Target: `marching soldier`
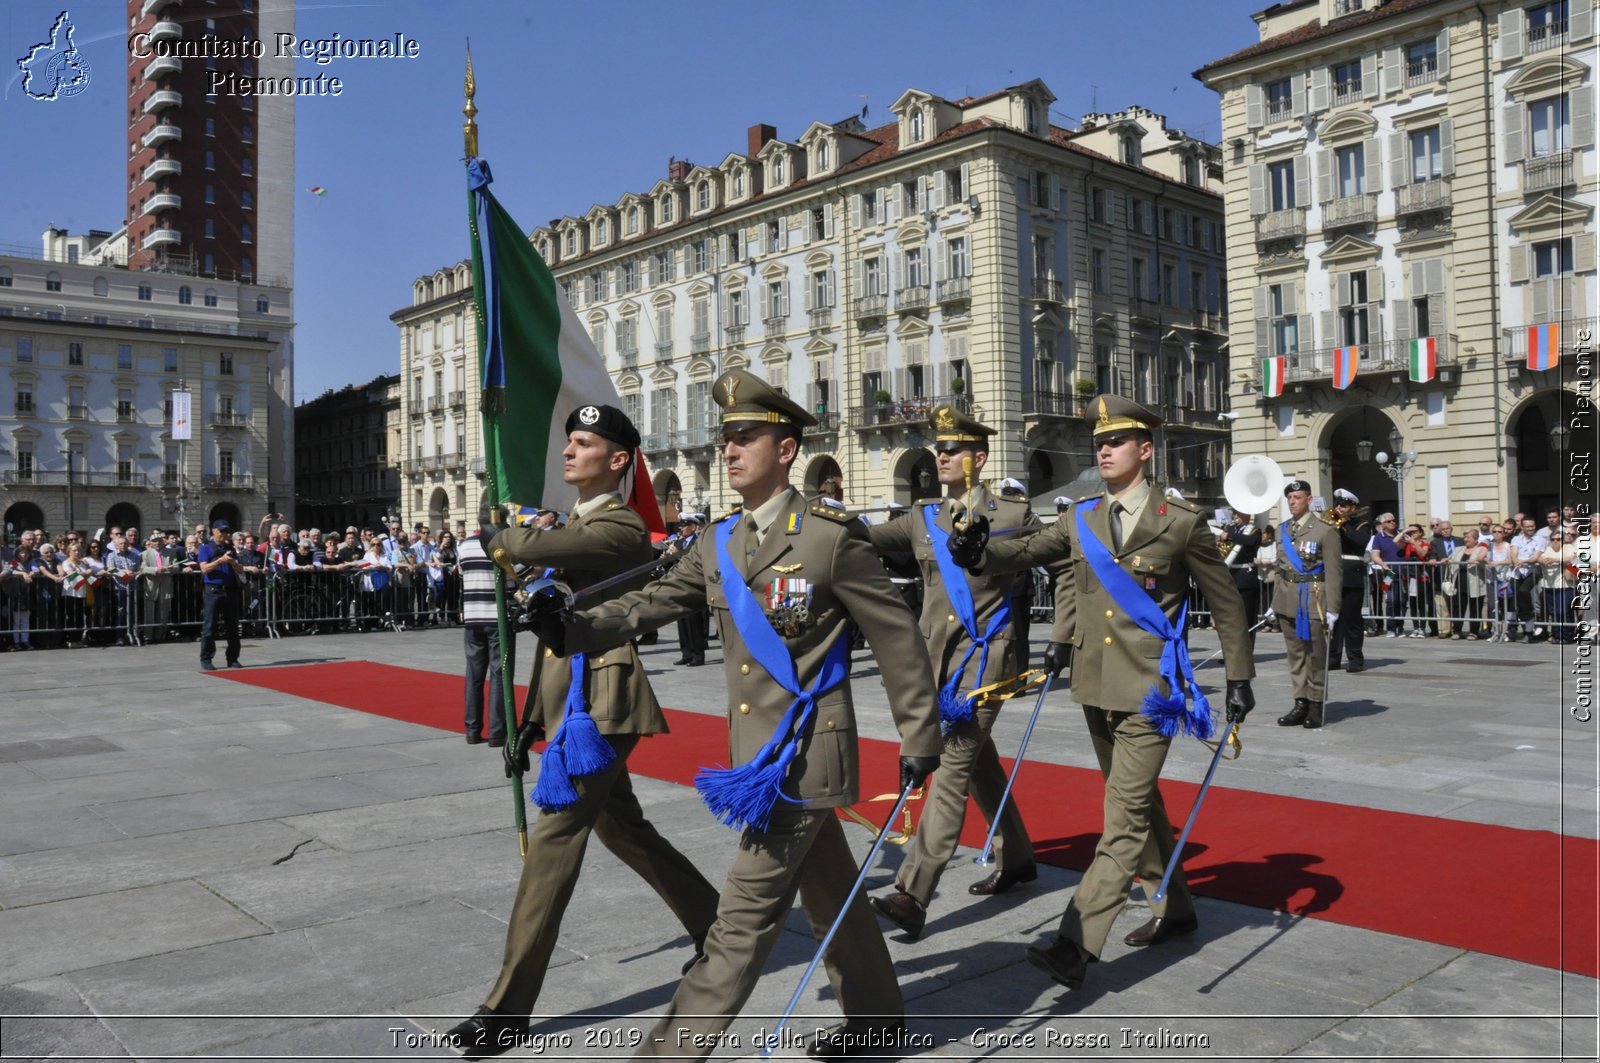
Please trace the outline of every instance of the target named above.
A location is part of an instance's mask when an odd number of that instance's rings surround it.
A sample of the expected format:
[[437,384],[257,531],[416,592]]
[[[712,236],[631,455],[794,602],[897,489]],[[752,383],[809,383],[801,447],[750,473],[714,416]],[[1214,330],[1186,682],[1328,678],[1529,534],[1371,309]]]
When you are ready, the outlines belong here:
[[1342,574],[1342,590],[1329,645],[1329,671],[1339,669],[1343,659],[1345,672],[1358,673],[1364,670],[1364,621],[1362,610],[1369,547],[1373,534],[1373,525],[1358,509],[1359,500],[1354,493],[1342,488],[1334,490],[1334,523],[1338,528]]
[[[681,656],[673,664],[681,666],[698,667],[704,665],[709,633],[709,614],[703,610],[695,610],[676,621]],[[678,556],[691,550],[706,522],[706,515],[692,511],[681,514],[679,530],[665,551],[667,556]]]
[[[712,396],[722,409],[722,438],[729,483],[743,498],[743,510],[715,522],[671,572],[642,589],[565,619],[548,613],[540,632],[576,651],[599,652],[693,610],[710,606],[722,635],[729,702],[730,768],[703,768],[695,783],[715,815],[743,832],[702,958],[688,969],[671,1002],[639,1049],[639,1057],[705,1059],[749,998],[797,894],[819,941],[848,897],[858,871],[834,809],[859,800],[856,725],[848,681],[850,621],[862,629],[885,676],[891,712],[901,736],[901,785],[920,784],[937,766],[941,747],[936,700],[926,649],[909,614],[868,541],[865,526],[844,510],[809,502],[788,484],[803,427],[816,423],[802,408],[749,373],[732,369],[716,382]],[[855,895],[824,961],[846,1022],[819,1033],[810,1055],[821,1060],[894,1050],[904,1029],[904,1006],[886,946],[864,898]]]
[[[871,527],[871,544],[882,554],[912,553],[919,566],[925,592],[920,625],[935,672],[946,735],[938,772],[931,785],[915,837],[896,877],[894,892],[872,899],[873,908],[915,940],[926,921],[926,909],[957,847],[970,793],[986,820],[992,821],[1008,781],[990,734],[1002,701],[969,701],[973,690],[1018,674],[1011,597],[1016,575],[972,575],[961,570],[949,556],[948,537],[969,514],[984,514],[994,529],[1040,528],[1025,502],[995,497],[983,483],[969,484],[963,462],[970,459],[974,475],[981,473],[988,457],[988,440],[994,431],[946,403],[930,413],[938,479],[949,497],[916,502],[909,518]],[[968,888],[980,897],[1003,893],[1019,882],[1032,882],[1037,876],[1034,850],[1015,802],[1005,803],[994,847],[997,870]]]
[[[1196,685],[1185,641],[1186,603],[1191,579],[1210,603],[1226,666],[1228,720],[1242,720],[1255,704],[1249,682],[1255,670],[1242,603],[1201,511],[1191,503],[1154,492],[1145,474],[1160,416],[1131,400],[1106,394],[1095,401],[1094,446],[1105,492],[1081,499],[1063,519],[1031,538],[983,547],[988,530],[980,516],[969,533],[952,538],[952,554],[961,562],[986,572],[1072,560],[1057,586],[1055,623],[1044,665],[1054,671],[1071,664],[1072,697],[1081,703],[1105,781],[1105,825],[1092,862],[1065,911],[1053,943],[1028,949],[1028,959],[1062,986],[1080,989],[1089,964],[1097,960],[1136,875],[1146,884],[1159,881],[1171,857],[1175,840],[1157,785],[1172,736],[1182,730],[1203,738],[1211,734],[1211,708]],[[1193,903],[1181,865],[1173,870],[1165,902],[1152,905],[1153,917],[1124,938],[1128,946],[1152,946],[1198,929]]]
[[1328,659],[1327,633],[1338,622],[1342,599],[1343,569],[1340,530],[1309,511],[1311,488],[1307,481],[1293,480],[1284,489],[1291,517],[1280,527],[1275,565],[1277,579],[1271,608],[1280,618],[1295,698],[1290,712],[1277,719],[1280,726],[1301,726],[1312,729],[1323,726]]
[[[601,653],[558,660],[548,651],[536,656],[528,705],[514,739],[503,748],[509,775],[514,765],[527,772],[530,745],[549,736],[532,798],[539,807],[510,919],[501,974],[477,1013],[448,1031],[450,1041],[474,1057],[496,1055],[516,1046],[539,994],[567,905],[575,890],[590,833],[645,880],[666,903],[699,949],[715,918],[718,893],[693,863],[661,836],[646,818],[633,791],[625,761],[641,737],[667,732],[666,722],[634,648],[624,643]],[[579,490],[579,500],[565,526],[500,530],[488,547],[491,558],[502,549],[512,563],[553,568],[573,587],[580,588],[648,561],[653,555],[644,521],[624,503],[619,489],[641,438],[627,416],[614,407],[589,405],[573,411],[566,421],[565,481]]]

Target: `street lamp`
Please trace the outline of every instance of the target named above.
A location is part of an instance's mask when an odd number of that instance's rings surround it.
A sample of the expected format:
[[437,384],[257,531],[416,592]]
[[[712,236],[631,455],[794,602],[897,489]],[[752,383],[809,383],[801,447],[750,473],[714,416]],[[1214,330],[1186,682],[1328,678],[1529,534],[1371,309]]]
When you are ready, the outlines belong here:
[[[1418,454],[1414,450],[1401,453],[1400,449],[1404,444],[1403,435],[1396,429],[1389,434],[1389,442],[1395,453],[1392,458],[1388,452],[1378,451],[1374,457],[1381,470],[1395,483],[1397,492],[1396,510],[1399,515],[1404,517],[1403,496],[1403,482],[1408,472],[1418,460]],[[1369,449],[1372,445],[1370,441],[1363,440]]]

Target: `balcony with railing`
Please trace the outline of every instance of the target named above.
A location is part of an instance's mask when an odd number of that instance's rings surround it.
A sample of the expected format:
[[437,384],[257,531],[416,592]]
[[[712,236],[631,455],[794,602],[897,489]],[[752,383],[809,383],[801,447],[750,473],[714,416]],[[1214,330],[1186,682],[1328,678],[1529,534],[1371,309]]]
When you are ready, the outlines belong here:
[[848,419],[850,426],[858,431],[870,431],[874,429],[926,425],[929,415],[935,407],[946,403],[963,412],[970,413],[971,399],[964,395],[918,396],[850,408]]
[[1288,96],[1268,101],[1266,111],[1266,122],[1273,123],[1289,120],[1293,115],[1293,100]]
[[178,176],[182,174],[182,165],[179,160],[170,158],[157,158],[146,165],[141,174],[141,181],[151,181],[161,177]]
[[1333,82],[1332,91],[1332,105],[1336,107],[1355,103],[1363,98],[1362,81],[1358,78],[1348,78]]
[[177,230],[169,228],[159,228],[150,232],[141,242],[141,250],[148,250],[162,245],[182,243],[181,233]]
[[146,81],[154,81],[167,74],[179,74],[182,70],[183,64],[181,59],[175,56],[167,55],[157,55],[148,62],[143,69],[142,76]]
[[149,41],[154,42],[166,40],[179,39],[182,35],[182,28],[178,22],[168,19],[164,19],[155,23],[148,32]]
[[833,328],[833,309],[830,305],[825,307],[814,307],[808,313],[810,329],[814,331],[827,331]]
[[1333,199],[1323,204],[1322,212],[1324,229],[1347,226],[1371,224],[1377,220],[1376,194],[1366,193],[1357,193]]
[[216,411],[209,417],[209,423],[212,428],[229,428],[246,427],[249,423],[249,414],[241,411]]
[[1502,333],[1501,358],[1504,363],[1517,367],[1527,367],[1534,363],[1542,347],[1550,353],[1552,366],[1558,366],[1561,356],[1572,359],[1580,330],[1587,330],[1591,336],[1600,325],[1600,317],[1571,317],[1543,323],[1536,322],[1504,329]]
[[1034,279],[1032,287],[1032,298],[1035,302],[1059,304],[1064,301],[1063,285],[1060,280],[1052,277]]
[[696,450],[714,447],[720,442],[720,425],[708,424],[679,431],[673,434],[673,445],[682,450]]
[[709,353],[711,348],[711,334],[707,332],[697,332],[690,335],[691,353],[695,355],[704,355]]
[[647,455],[662,454],[671,450],[673,443],[673,432],[653,432],[643,436],[642,447]]
[[742,349],[746,341],[746,326],[742,325],[728,325],[724,331],[724,340],[727,347],[733,349]]
[[1396,215],[1401,216],[1447,209],[1451,206],[1451,194],[1450,181],[1434,179],[1401,185],[1396,190]]
[[181,92],[170,89],[162,89],[153,93],[145,101],[142,108],[143,114],[149,114],[168,107],[177,107],[182,105],[183,99]]
[[1088,397],[1079,397],[1073,393],[1043,390],[1036,390],[1023,393],[1023,412],[1025,417],[1044,418],[1076,418],[1084,415],[1083,407],[1089,401]]
[[881,293],[870,293],[854,299],[852,305],[852,315],[858,322],[867,320],[880,319],[887,317],[888,307],[887,296]]
[[175,193],[159,193],[150,197],[141,213],[146,215],[171,210],[179,210],[182,205],[182,197]]
[[441,394],[435,394],[428,397],[427,402],[427,408],[428,412],[432,413],[441,411],[444,406],[444,396]]
[[1405,74],[1405,87],[1409,88],[1430,83],[1438,79],[1438,66],[1436,58],[1429,58],[1416,62],[1407,63]]
[[1256,218],[1256,236],[1258,244],[1276,240],[1303,238],[1306,232],[1306,207],[1291,207],[1286,209],[1272,211]]
[[67,414],[69,420],[87,420],[89,417],[89,412],[87,404],[69,404]]
[[950,278],[936,283],[936,299],[941,306],[971,302],[971,278],[967,276]]
[[182,128],[174,124],[162,123],[155,126],[143,135],[141,142],[143,147],[150,148],[164,142],[182,140]]
[[763,324],[769,336],[778,336],[787,331],[788,319],[787,313],[778,311],[769,311],[763,318]]
[[202,489],[210,491],[250,491],[255,489],[255,478],[250,474],[234,472],[225,474],[209,474],[202,477]]
[[1572,152],[1567,150],[1527,159],[1522,162],[1522,186],[1524,193],[1556,191],[1575,184]]
[[[1356,380],[1394,374],[1403,376],[1409,373],[1413,340],[1379,340],[1363,344],[1351,344],[1357,349]],[[1285,381],[1291,383],[1321,383],[1332,382],[1336,350],[1345,349],[1340,347],[1327,347],[1300,351],[1286,356]],[[1457,364],[1457,343],[1455,334],[1433,336],[1435,359],[1441,377],[1451,375]]]
[[1524,52],[1535,53],[1560,47],[1567,42],[1569,26],[1567,18],[1548,20],[1540,25],[1529,25],[1527,29]]
[[466,393],[463,391],[453,391],[448,394],[448,405],[454,408],[464,407],[466,403]]
[[141,9],[141,18],[147,17],[152,14],[170,6],[177,6],[181,4],[181,0],[145,0]]
[[925,285],[910,285],[897,290],[895,298],[895,309],[899,312],[918,312],[925,311],[929,305],[929,288]]
[[817,420],[817,424],[813,426],[808,426],[803,429],[803,436],[812,437],[835,434],[839,431],[839,413],[823,409],[813,411],[813,415]]
[[670,339],[655,343],[655,354],[657,362],[671,362],[674,352],[674,342]]

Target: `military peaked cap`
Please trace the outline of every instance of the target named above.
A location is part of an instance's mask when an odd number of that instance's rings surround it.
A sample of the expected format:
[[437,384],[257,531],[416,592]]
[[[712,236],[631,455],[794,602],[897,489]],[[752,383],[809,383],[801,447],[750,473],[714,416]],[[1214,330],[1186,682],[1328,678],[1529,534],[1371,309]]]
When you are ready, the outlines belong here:
[[948,401],[937,406],[929,414],[929,424],[935,434],[935,442],[981,443],[986,444],[989,437],[995,434],[995,430],[973,419]]
[[713,399],[722,408],[721,423],[726,424],[744,422],[754,422],[812,427],[817,424],[816,418],[794,402],[757,377],[744,370],[733,369],[724,373],[713,386]]
[[1162,417],[1146,407],[1122,396],[1107,394],[1099,396],[1091,405],[1097,416],[1092,429],[1095,436],[1133,430],[1152,431],[1164,422]]

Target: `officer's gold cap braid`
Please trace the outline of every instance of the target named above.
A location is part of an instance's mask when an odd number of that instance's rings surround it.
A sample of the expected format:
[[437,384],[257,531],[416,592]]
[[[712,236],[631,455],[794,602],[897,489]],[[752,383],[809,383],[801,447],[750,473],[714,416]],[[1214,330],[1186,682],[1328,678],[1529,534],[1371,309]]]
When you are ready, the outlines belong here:
[[1161,417],[1145,407],[1131,400],[1115,395],[1102,395],[1096,401],[1098,415],[1093,428],[1094,435],[1136,430],[1150,432],[1164,421]]

